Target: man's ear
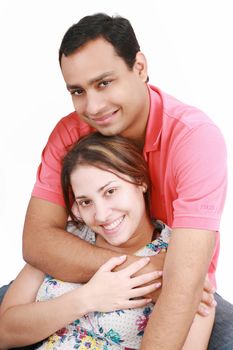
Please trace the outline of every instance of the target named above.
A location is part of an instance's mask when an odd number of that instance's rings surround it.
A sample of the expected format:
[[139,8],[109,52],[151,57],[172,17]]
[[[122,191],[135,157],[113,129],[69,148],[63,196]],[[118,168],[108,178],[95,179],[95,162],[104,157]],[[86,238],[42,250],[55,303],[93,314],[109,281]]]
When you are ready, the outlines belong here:
[[139,76],[143,82],[147,82],[148,78],[147,66],[147,62],[145,57],[143,53],[140,51],[138,52],[137,52],[135,61],[133,69]]

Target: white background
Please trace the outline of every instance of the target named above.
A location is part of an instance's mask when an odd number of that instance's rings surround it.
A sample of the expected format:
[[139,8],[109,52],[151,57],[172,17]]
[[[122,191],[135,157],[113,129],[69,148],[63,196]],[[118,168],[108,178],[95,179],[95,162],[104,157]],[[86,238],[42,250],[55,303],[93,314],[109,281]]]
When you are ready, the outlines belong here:
[[122,0],[114,1],[42,0],[38,1],[24,0],[0,0],[0,286],[14,278],[23,264],[21,248],[22,229],[27,205],[35,179],[36,170],[40,160],[40,155],[50,132],[60,118],[72,111],[71,99],[66,91],[57,60],[58,50],[62,37],[67,29],[85,15],[97,12],[105,12],[111,15],[116,13],[126,17],[130,20],[134,28],[143,52],[147,56],[149,67],[150,82],[183,101],[201,108],[219,125],[225,138],[228,150],[229,183],[228,194],[221,225],[221,251],[217,276],[219,293],[233,303],[233,288],[231,268],[233,261],[232,242],[232,231],[233,153],[232,142],[233,132],[232,121],[233,115],[232,98],[233,66],[232,36],[233,28],[231,0],[159,0],[139,2]]

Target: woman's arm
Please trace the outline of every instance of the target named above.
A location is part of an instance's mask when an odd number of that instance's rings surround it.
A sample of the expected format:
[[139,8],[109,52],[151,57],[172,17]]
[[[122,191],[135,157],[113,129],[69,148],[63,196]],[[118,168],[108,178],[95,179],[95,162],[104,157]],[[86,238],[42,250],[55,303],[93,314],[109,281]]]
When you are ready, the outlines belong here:
[[116,272],[111,271],[115,266],[125,262],[126,256],[111,259],[101,267],[93,277],[87,284],[80,287],[54,299],[40,302],[35,302],[36,295],[39,287],[44,279],[44,274],[30,265],[26,265],[12,284],[3,301],[0,311],[0,348],[5,349],[16,346],[20,346],[32,344],[44,339],[66,325],[88,313],[94,311],[110,311],[127,308],[132,308],[144,306],[151,300],[145,299],[130,300],[131,298],[140,297],[156,289],[157,283],[144,287],[139,286],[156,279],[160,275],[156,272],[146,274],[136,277],[132,277],[135,273],[146,265],[150,261],[146,258],[143,258],[130,265],[126,268]]

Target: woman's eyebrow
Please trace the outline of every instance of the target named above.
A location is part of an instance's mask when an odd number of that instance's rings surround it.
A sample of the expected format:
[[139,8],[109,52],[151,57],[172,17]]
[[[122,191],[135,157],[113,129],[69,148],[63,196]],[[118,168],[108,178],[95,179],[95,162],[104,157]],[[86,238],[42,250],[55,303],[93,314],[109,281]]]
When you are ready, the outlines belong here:
[[[117,181],[113,180],[111,181],[110,181],[104,185],[100,187],[97,191],[98,192],[102,192],[106,187],[115,182]],[[75,199],[81,199],[86,198],[89,196],[81,195],[79,196],[75,196]]]

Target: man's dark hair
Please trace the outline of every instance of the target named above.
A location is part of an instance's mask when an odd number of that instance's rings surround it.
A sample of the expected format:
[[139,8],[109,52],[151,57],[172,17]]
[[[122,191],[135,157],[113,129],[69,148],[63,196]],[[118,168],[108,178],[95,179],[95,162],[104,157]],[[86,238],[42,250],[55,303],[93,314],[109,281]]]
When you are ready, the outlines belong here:
[[79,22],[71,26],[65,34],[62,40],[59,52],[59,62],[61,66],[62,55],[68,56],[76,51],[76,50],[90,41],[101,37],[112,44],[118,56],[122,58],[131,70],[134,64],[137,52],[140,51],[140,47],[133,29],[129,21],[123,17],[117,16],[112,17],[103,13],[98,13],[96,14],[83,17]]

